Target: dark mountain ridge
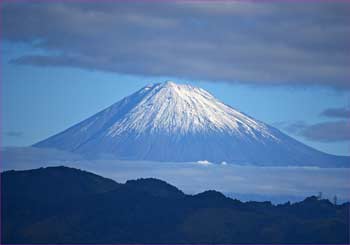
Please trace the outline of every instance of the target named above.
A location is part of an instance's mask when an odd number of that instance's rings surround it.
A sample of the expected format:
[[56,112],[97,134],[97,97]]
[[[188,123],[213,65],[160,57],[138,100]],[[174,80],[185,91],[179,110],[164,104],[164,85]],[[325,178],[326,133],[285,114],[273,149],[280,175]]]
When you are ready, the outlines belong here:
[[196,243],[349,243],[349,203],[336,205],[327,200],[319,200],[315,197],[310,197],[301,202],[274,205],[269,202],[243,202],[229,198],[219,192],[211,190],[195,195],[187,195],[173,186],[163,181],[155,179],[142,179],[127,181],[124,185],[85,171],[64,167],[49,167],[32,170],[20,171],[9,171],[1,173],[2,243]]

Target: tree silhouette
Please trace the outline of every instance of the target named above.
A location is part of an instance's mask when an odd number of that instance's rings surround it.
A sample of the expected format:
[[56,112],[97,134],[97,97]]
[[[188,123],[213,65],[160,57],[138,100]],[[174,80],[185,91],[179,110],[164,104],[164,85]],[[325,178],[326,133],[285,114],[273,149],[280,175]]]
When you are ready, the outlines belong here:
[[337,205],[337,203],[338,199],[336,195],[333,197],[333,204],[336,205]]

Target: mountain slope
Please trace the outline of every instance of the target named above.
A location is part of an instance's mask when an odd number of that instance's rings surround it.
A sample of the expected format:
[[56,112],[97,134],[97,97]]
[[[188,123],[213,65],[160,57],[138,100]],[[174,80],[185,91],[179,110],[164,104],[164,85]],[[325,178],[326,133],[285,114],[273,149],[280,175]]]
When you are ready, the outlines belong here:
[[[216,191],[208,191],[195,195],[185,195],[175,187],[157,179],[144,179],[129,181],[125,184],[120,184],[93,174],[66,167],[53,167],[24,171],[12,171],[1,173],[1,212],[2,244],[60,244],[141,244],[198,243],[209,244],[252,243],[317,244],[334,243],[347,244],[349,240],[348,227],[349,223],[348,216],[349,204],[335,205],[326,200],[318,200],[314,196],[294,204],[273,205],[269,202],[242,202],[228,198]],[[47,199],[47,191],[64,199],[59,198]],[[85,186],[84,191],[74,186]]]
[[32,170],[18,171],[8,171],[2,174],[3,183],[11,188],[11,192],[2,193],[2,197],[6,199],[12,197],[7,195],[12,195],[13,197],[26,195],[30,193],[28,197],[32,200],[37,200],[42,199],[48,202],[52,200],[56,201],[59,200],[64,200],[75,197],[107,192],[115,189],[120,185],[114,181],[85,171],[61,166],[62,167],[49,167]]
[[179,85],[172,82],[167,82],[161,84],[149,85],[102,111],[63,132],[49,138],[34,145],[36,147],[56,148],[62,150],[77,152],[90,157],[97,157],[105,154],[114,156],[120,159],[167,161],[192,161],[207,160],[213,162],[220,162],[225,161],[230,163],[264,165],[287,165],[346,166],[349,158],[332,156],[313,149],[295,140],[272,127],[256,120],[226,105],[215,98],[205,90],[187,85]]

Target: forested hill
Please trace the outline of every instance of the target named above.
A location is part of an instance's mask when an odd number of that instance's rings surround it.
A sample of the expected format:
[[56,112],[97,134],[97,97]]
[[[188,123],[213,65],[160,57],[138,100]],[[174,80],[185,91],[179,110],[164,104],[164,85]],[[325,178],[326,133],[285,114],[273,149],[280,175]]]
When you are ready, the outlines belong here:
[[155,179],[139,179],[120,184],[97,175],[76,169],[64,167],[50,167],[24,171],[9,171],[1,173],[2,243],[333,243],[349,243],[349,204],[335,205],[327,200],[319,200],[315,197],[308,197],[304,201],[292,204],[273,205],[269,202],[243,202],[229,198],[218,192],[210,190],[196,195],[187,195],[175,187],[163,181]]

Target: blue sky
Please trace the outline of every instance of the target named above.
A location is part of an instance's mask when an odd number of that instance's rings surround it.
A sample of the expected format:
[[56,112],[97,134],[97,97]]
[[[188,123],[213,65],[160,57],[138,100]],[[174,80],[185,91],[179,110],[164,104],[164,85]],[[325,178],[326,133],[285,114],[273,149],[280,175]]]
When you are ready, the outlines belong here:
[[[303,142],[318,149],[332,154],[349,155],[350,130],[347,121],[349,113],[349,72],[344,68],[349,66],[349,51],[344,42],[349,39],[349,18],[345,14],[350,5],[345,2],[317,4],[264,4],[236,2],[211,5],[207,3],[187,4],[150,4],[136,7],[126,4],[105,2],[99,5],[78,3],[57,2],[39,5],[21,2],[4,4],[1,9],[4,14],[4,33],[1,44],[2,146],[19,146],[30,145],[69,127],[128,95],[149,83],[171,80],[181,83],[187,83],[204,88],[226,103],[253,117],[276,127]],[[232,25],[226,25],[226,21],[234,21]],[[169,15],[158,14],[158,10]],[[290,34],[296,29],[298,34]],[[272,25],[278,19],[278,25]]]

